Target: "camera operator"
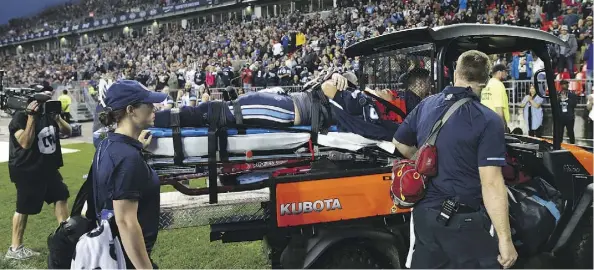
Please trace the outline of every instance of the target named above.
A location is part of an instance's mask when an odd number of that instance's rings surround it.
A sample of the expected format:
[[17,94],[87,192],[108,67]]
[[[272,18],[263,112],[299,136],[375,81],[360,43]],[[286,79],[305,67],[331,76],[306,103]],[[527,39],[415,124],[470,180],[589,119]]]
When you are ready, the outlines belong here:
[[45,112],[48,103],[42,102],[38,97],[29,99],[26,110],[17,111],[9,124],[10,139],[9,170],[10,177],[17,190],[16,211],[13,217],[12,236],[12,242],[6,254],[6,258],[21,260],[40,254],[23,246],[23,236],[28,216],[40,213],[44,202],[55,204],[55,214],[58,222],[65,221],[68,217],[67,199],[69,198],[69,192],[58,170],[63,164],[58,130],[64,134],[71,134],[71,129],[69,124],[61,118],[59,112]]

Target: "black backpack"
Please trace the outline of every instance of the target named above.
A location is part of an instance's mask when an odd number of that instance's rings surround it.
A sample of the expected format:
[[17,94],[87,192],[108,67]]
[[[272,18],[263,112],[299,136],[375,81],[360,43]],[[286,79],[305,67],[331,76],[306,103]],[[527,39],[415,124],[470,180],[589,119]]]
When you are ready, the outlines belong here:
[[[96,217],[93,195],[93,182],[92,175],[90,170],[86,180],[81,187],[74,202],[70,216],[66,221],[61,222],[55,231],[48,236],[47,242],[49,251],[48,260],[48,269],[70,269],[71,264],[78,240],[82,235],[90,231],[96,227],[98,221]],[[86,201],[87,205],[87,210],[84,216],[81,212]]]

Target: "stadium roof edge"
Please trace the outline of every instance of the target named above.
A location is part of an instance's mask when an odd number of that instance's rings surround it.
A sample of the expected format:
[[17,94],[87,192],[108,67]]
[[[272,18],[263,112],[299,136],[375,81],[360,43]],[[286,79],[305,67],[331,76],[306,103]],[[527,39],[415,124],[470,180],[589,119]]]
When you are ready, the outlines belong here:
[[507,49],[528,50],[531,48],[531,44],[543,42],[566,46],[566,43],[557,37],[551,34],[538,29],[514,26],[502,25],[474,24],[464,23],[454,25],[435,27],[421,27],[402,30],[367,39],[359,42],[348,47],[345,52],[348,57],[361,56],[365,56],[387,51],[399,49],[426,43],[436,43],[449,42],[456,39],[466,37],[492,37],[488,42],[485,53],[498,53]]
[[5,48],[11,46],[15,46],[35,42],[68,36],[75,34],[83,34],[108,29],[112,29],[117,27],[134,25],[153,20],[168,19],[200,12],[216,11],[218,9],[229,8],[239,4],[234,0],[220,0],[219,4],[203,5],[208,2],[204,0],[196,0],[192,1],[188,1],[182,4],[173,5],[165,7],[152,8],[145,11],[135,12],[130,12],[124,15],[117,16],[96,18],[95,23],[83,23],[67,27],[61,27],[32,34],[22,35],[17,37],[7,38],[0,37],[0,48]]

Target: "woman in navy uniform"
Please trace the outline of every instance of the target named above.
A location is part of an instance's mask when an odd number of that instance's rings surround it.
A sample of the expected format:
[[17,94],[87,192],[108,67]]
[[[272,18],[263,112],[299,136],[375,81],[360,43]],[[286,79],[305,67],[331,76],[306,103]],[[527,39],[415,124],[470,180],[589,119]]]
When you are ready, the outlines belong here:
[[104,111],[99,116],[102,124],[108,127],[118,124],[116,129],[107,133],[107,138],[101,141],[97,148],[92,167],[92,176],[94,187],[95,209],[99,219],[113,214],[124,250],[127,268],[149,269],[156,268],[149,256],[157,238],[160,203],[160,187],[157,174],[144,161],[141,150],[150,143],[151,138],[145,129],[153,125],[155,116],[153,104],[162,102],[168,96],[163,93],[151,92],[138,82],[123,80],[115,83],[110,87],[104,99],[105,105]]

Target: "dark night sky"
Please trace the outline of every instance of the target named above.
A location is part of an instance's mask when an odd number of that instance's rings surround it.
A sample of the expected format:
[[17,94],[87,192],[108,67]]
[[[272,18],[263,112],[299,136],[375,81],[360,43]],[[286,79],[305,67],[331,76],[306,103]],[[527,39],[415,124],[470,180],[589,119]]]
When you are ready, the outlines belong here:
[[51,6],[63,3],[69,2],[69,0],[1,0],[2,5],[0,9],[0,25],[6,24],[10,19],[20,17],[33,15],[39,12],[45,8]]

